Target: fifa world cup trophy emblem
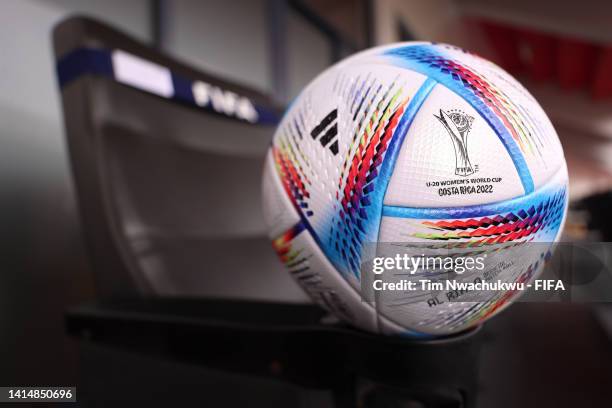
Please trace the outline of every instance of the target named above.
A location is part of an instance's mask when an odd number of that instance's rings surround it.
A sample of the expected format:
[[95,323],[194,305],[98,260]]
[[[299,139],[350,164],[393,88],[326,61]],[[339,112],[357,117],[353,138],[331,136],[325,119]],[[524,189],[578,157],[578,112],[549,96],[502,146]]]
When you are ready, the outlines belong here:
[[440,116],[434,115],[444,126],[449,134],[453,144],[455,152],[455,174],[461,176],[469,176],[475,172],[468,156],[467,143],[467,137],[472,125],[474,118],[459,110],[453,110],[445,111],[440,108]]

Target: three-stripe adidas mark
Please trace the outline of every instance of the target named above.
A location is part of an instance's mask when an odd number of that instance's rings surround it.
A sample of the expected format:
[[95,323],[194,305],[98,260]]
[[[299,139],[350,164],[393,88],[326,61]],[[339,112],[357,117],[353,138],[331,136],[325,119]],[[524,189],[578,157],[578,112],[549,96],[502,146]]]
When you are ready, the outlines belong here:
[[[333,109],[317,126],[315,126],[312,130],[310,134],[315,141],[318,137],[322,146],[325,147],[329,144],[329,149],[335,156],[338,152],[337,127],[337,109]],[[319,137],[322,133],[322,135],[319,139]],[[333,143],[329,143],[333,141]]]

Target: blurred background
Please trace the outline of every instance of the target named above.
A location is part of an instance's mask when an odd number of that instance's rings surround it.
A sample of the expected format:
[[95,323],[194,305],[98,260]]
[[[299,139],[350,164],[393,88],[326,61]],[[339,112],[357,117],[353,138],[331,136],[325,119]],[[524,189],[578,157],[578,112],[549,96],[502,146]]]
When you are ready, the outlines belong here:
[[[332,63],[363,48],[391,42],[421,40],[453,43],[497,62],[526,85],[550,116],[563,143],[570,172],[572,209],[566,231],[566,240],[610,240],[609,194],[612,182],[612,5],[605,1],[572,2],[513,0],[285,0],[130,0],[23,0],[0,2],[0,192],[3,270],[0,280],[0,384],[74,384],[79,381],[77,343],[63,334],[63,314],[68,307],[94,298],[94,281],[82,236],[66,144],[60,93],[57,83],[51,36],[54,25],[74,14],[92,17],[194,68],[262,92],[280,106],[286,106],[312,78]],[[582,308],[565,311],[575,317],[575,350],[604,339],[589,327],[581,331]],[[287,288],[288,297],[295,296],[295,301],[306,301],[295,287]],[[515,312],[522,316],[534,315],[523,309]],[[543,319],[549,314],[539,311]]]

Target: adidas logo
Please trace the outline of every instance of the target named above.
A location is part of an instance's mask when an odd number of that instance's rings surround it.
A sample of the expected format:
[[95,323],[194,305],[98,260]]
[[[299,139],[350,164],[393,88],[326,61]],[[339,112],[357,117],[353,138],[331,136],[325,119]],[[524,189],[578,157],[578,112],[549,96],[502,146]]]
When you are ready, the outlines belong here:
[[323,147],[327,147],[329,144],[329,149],[335,156],[338,152],[337,125],[337,109],[333,109],[315,128],[314,127],[310,133],[314,141],[319,137],[319,141]]

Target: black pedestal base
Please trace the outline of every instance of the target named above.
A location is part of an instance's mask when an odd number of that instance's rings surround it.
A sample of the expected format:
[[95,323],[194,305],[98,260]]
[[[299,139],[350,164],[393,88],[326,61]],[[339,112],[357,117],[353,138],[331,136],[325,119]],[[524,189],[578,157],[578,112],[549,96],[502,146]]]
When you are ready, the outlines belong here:
[[[107,303],[81,307],[67,313],[67,328],[69,333],[81,339],[84,345],[100,346],[119,352],[130,352],[173,363],[184,363],[222,372],[283,381],[306,389],[331,391],[336,407],[475,407],[478,359],[481,337],[479,330],[436,341],[419,341],[370,334],[339,324],[322,324],[325,313],[315,306],[220,300],[169,300],[165,299]],[[105,397],[89,395],[92,400]]]

